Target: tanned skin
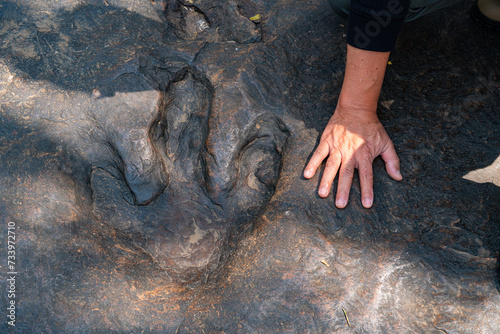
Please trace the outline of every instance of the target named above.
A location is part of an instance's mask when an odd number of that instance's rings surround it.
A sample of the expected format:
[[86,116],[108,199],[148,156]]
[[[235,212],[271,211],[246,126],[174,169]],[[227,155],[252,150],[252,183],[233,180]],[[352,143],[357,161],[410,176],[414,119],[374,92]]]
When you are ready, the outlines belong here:
[[401,180],[400,163],[392,142],[378,118],[376,111],[388,60],[390,52],[380,52],[361,50],[348,44],[346,66],[343,84],[335,111],[321,137],[320,142],[307,165],[304,171],[304,177],[308,179],[313,177],[323,160],[327,158],[325,167],[318,191],[319,196],[324,198],[329,195],[334,178],[339,174],[339,178],[335,203],[338,208],[345,208],[348,202],[354,172],[357,168],[360,179],[362,205],[366,208],[370,208],[373,203],[373,173],[372,164],[374,159],[380,155],[385,162],[387,173],[395,180]]

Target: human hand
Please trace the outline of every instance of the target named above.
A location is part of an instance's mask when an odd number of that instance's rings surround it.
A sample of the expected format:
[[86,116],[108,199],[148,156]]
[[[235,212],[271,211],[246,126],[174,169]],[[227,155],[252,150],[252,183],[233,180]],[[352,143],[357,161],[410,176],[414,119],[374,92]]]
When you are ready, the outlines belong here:
[[385,162],[387,173],[395,180],[401,180],[400,163],[392,142],[378,118],[375,112],[352,109],[344,109],[338,106],[326,127],[321,137],[320,142],[304,171],[304,177],[309,180],[314,175],[324,159],[328,157],[318,192],[320,197],[328,197],[335,175],[339,172],[339,177],[336,198],[336,204],[337,208],[343,208],[347,205],[354,169],[358,169],[360,180],[362,205],[366,208],[370,208],[373,203],[373,175],[372,164],[374,159],[380,155]]

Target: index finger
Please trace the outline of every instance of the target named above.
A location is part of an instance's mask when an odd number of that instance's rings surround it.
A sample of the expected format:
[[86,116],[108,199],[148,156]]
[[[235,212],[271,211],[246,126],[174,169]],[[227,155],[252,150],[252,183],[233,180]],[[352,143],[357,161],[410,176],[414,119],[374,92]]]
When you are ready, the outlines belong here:
[[313,177],[323,160],[328,156],[330,152],[328,143],[325,141],[321,141],[318,146],[314,152],[305,169],[303,174],[306,179]]

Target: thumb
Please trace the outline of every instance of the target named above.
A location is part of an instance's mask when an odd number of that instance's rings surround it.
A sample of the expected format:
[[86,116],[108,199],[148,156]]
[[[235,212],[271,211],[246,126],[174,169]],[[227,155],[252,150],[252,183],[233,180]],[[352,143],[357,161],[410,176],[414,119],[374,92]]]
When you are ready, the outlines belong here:
[[385,163],[387,173],[395,180],[399,181],[402,180],[402,176],[400,170],[400,161],[396,152],[394,146],[392,142],[389,142],[389,144],[387,148],[380,154]]

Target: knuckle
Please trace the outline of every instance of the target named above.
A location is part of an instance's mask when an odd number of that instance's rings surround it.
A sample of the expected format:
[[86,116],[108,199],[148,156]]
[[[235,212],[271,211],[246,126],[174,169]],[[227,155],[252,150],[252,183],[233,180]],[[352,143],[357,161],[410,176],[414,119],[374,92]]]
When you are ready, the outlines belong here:
[[352,177],[354,174],[354,169],[349,168],[345,168],[347,169],[342,170],[341,174],[345,177]]
[[329,159],[326,161],[325,168],[333,169],[337,168],[338,164],[338,162],[334,159]]
[[373,181],[373,175],[372,173],[368,173],[364,172],[366,173],[361,173],[360,177],[362,181],[374,182]]
[[362,161],[368,161],[372,162],[373,161],[373,157],[371,153],[368,149],[361,149],[359,153],[358,154],[359,159]]
[[314,156],[321,158],[324,158],[327,154],[328,153],[324,151],[326,150],[321,146],[318,146],[315,151],[313,155]]

